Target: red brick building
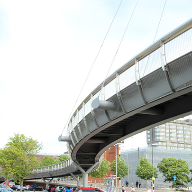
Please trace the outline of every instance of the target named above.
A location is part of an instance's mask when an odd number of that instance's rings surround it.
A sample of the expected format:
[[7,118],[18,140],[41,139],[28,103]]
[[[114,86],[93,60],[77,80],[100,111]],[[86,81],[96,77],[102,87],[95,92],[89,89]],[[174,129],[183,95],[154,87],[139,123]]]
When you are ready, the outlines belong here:
[[[119,145],[115,145],[117,146],[113,146],[107,150],[104,154],[104,158],[111,163],[115,160],[117,154],[118,157],[119,153]],[[96,182],[97,183],[104,183],[105,181],[105,179],[95,178],[89,177],[89,181],[92,183]],[[108,171],[107,176],[107,177],[114,174],[114,172],[112,171]]]

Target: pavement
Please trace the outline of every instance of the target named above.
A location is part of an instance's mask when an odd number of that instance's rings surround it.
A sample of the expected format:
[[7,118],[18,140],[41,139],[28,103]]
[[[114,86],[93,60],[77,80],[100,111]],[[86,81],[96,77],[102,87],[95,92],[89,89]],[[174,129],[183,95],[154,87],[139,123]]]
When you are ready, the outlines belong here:
[[[175,189],[169,189],[171,188],[167,189],[155,189],[154,192],[175,192]],[[135,192],[147,192],[147,189],[145,188],[135,188]],[[125,192],[130,192],[131,191],[131,187],[123,187],[125,188]],[[116,192],[122,192],[122,188],[118,188]],[[153,190],[150,191],[153,192]],[[177,192],[179,192],[178,190]]]

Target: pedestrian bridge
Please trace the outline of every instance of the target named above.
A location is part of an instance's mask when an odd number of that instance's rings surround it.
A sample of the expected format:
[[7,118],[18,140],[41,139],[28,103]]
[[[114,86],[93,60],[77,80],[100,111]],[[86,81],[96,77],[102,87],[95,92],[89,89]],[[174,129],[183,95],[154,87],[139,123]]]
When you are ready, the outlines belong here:
[[191,19],[159,40],[137,55],[107,78],[105,82],[101,84],[88,95],[76,110],[72,116],[68,125],[68,136],[59,136],[59,141],[67,141],[68,150],[71,157],[72,164],[76,165],[76,169],[69,168],[65,173],[66,175],[70,172],[77,172],[77,169],[83,171],[87,171],[98,165],[99,160],[102,154],[109,148],[119,142],[138,133],[175,119],[188,115],[192,113],[192,23]]

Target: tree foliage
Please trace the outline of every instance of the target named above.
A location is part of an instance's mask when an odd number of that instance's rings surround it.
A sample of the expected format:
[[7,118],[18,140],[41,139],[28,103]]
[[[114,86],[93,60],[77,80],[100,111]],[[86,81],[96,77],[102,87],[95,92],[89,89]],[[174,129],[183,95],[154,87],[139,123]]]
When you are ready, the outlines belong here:
[[45,156],[41,162],[40,161],[40,166],[46,166],[55,164],[60,163],[59,159],[54,159],[53,157],[49,156]]
[[105,159],[103,159],[101,164],[100,167],[90,173],[89,172],[89,176],[91,176],[95,178],[99,178],[103,179],[104,176],[107,176],[107,172],[110,171],[110,162]]
[[68,155],[60,155],[59,160],[61,162],[62,162],[70,158]]
[[[189,166],[187,162],[183,160],[179,159],[171,158],[163,158],[161,162],[159,163],[157,167],[158,167],[160,172],[162,172],[164,177],[165,177],[164,182],[172,182],[172,185],[174,185],[176,181],[176,185],[179,186],[183,186],[190,181],[189,175],[190,171],[189,170]],[[174,175],[176,176],[176,180],[174,181],[173,177]]]
[[41,168],[42,166],[46,166],[56,164],[64,161],[70,158],[69,157],[68,155],[61,155],[60,157],[56,159],[50,156],[45,156],[41,162],[40,163]]
[[[117,177],[121,177],[120,178],[127,176],[125,175],[128,175],[128,170],[130,174],[130,168],[127,164],[126,166],[125,160],[120,156],[115,157],[117,158]],[[115,171],[113,172],[116,173],[116,158],[111,164],[111,171]]]
[[154,177],[157,178],[157,172],[158,172],[156,167],[154,165],[153,167],[151,162],[146,159],[148,158],[141,157],[140,160],[139,165],[137,167],[135,174],[140,178],[146,180],[146,187],[147,185],[147,180],[148,180],[152,179],[153,175],[153,170],[154,172]]
[[11,159],[10,158],[12,153],[13,155],[14,150],[13,148],[9,148],[5,150],[0,149],[0,165],[2,168],[1,176],[5,178],[6,182],[7,185],[8,183],[8,181],[13,177],[12,174],[12,169],[14,161]]
[[21,186],[21,190],[22,192],[23,180],[27,175],[31,174],[33,169],[39,165],[39,161],[38,160],[34,155],[41,149],[41,145],[35,140],[26,137],[22,134],[14,134],[14,137],[10,137],[9,139],[10,141],[6,144],[5,148],[0,150],[0,166],[1,166],[3,170],[3,174],[6,178],[11,177],[13,177],[15,181],[19,182]]

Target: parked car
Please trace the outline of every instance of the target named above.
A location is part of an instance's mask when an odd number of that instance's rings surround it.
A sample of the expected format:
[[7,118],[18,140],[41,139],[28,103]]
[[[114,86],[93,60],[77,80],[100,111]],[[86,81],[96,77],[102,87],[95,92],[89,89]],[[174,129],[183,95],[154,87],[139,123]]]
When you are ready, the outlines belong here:
[[[11,188],[7,186],[7,190],[10,192],[13,192],[13,188],[12,190]],[[1,188],[6,188],[6,185],[1,184],[0,187]]]
[[55,192],[56,188],[56,186],[52,187],[51,188],[51,192]]
[[13,187],[11,186],[15,185],[15,182],[12,182],[12,181],[8,183],[9,187]]
[[5,188],[0,188],[0,192],[10,192]]
[[43,187],[36,185],[38,184],[34,184],[28,188],[30,189],[28,190],[33,191],[43,191],[45,189]]
[[56,186],[55,192],[63,192],[64,186],[58,186],[57,188]]
[[31,185],[25,185],[23,186],[24,190],[29,190],[30,186]]
[[65,187],[65,192],[72,192],[73,188],[74,187]]
[[[104,190],[97,188],[81,188],[82,192],[106,192]],[[80,190],[76,189],[75,192],[78,192]]]
[[78,187],[72,187],[72,192],[74,192],[77,188]]
[[[20,191],[20,187],[21,189],[20,185],[14,185],[10,188],[17,191]],[[24,191],[23,187],[22,190],[23,191]]]
[[50,185],[48,188],[48,192],[49,192],[53,191],[50,189],[55,188],[57,187],[54,185]]

